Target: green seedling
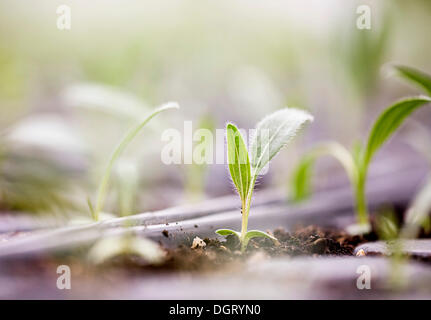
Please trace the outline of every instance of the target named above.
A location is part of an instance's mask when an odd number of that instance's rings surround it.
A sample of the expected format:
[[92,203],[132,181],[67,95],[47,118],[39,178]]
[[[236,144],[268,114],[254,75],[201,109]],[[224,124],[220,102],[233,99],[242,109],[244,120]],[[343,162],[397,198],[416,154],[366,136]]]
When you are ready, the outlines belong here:
[[241,251],[244,252],[247,247],[249,240],[256,237],[265,237],[277,242],[277,239],[267,233],[257,230],[247,230],[250,208],[254,187],[257,179],[262,170],[277,153],[285,146],[286,146],[304,124],[308,121],[312,121],[313,117],[308,113],[299,109],[287,108],[278,111],[266,117],[257,124],[255,134],[250,145],[250,155],[239,130],[234,124],[228,122],[226,131],[227,141],[227,158],[231,177],[241,200],[242,211],[242,225],[241,232],[227,229],[222,229],[216,230],[216,233],[223,236],[234,235],[238,237],[241,243]]
[[[403,239],[417,238],[421,227],[427,232],[431,232],[431,222],[429,214],[431,207],[431,175],[429,175],[424,185],[412,201],[406,215],[404,224],[401,229],[397,225],[394,218],[389,216],[379,216],[377,220],[377,230],[380,238],[384,240],[390,240],[387,245],[388,249],[391,253],[391,266],[390,281],[393,286],[401,287],[406,284],[406,278],[402,272],[407,260],[407,256],[403,252]],[[401,66],[394,67],[399,75],[423,89],[427,94],[431,95],[431,76],[421,71],[409,67]],[[415,124],[415,136],[406,141],[415,148],[415,149],[424,154],[425,158],[430,162],[430,142],[429,133],[420,124]]]
[[[339,33],[344,36],[341,39],[337,37],[333,47],[336,60],[336,65],[341,67],[340,72],[347,75],[350,87],[355,90],[358,98],[363,99],[371,95],[376,87],[376,83],[378,79],[380,67],[388,48],[391,30],[391,22],[389,10],[384,10],[385,14],[379,16],[379,26],[373,26],[373,32],[363,32],[363,30],[354,28],[348,29],[346,33]],[[340,46],[340,43],[345,44]]]
[[377,234],[380,240],[385,241],[387,253],[390,259],[388,283],[391,287],[399,289],[406,285],[407,280],[404,267],[406,266],[407,258],[403,251],[403,243],[400,238],[402,235],[398,220],[394,212],[391,208],[386,208],[383,212],[376,217],[375,225]]
[[130,130],[120,142],[114,150],[107,165],[99,185],[96,203],[94,209],[90,201],[88,201],[89,205],[90,211],[94,220],[98,221],[100,213],[103,209],[104,204],[106,196],[112,169],[113,169],[114,165],[121,155],[125,149],[130,143],[138,134],[147,123],[154,117],[160,113],[167,110],[172,109],[179,109],[178,103],[168,103],[156,109],[142,120],[142,121]]
[[334,143],[324,144],[313,149],[307,154],[303,158],[297,167],[294,171],[291,187],[293,191],[293,200],[301,200],[307,197],[310,193],[310,184],[309,180],[314,163],[316,159],[323,155],[329,155],[335,158],[342,164],[348,175],[354,191],[356,205],[357,219],[357,224],[350,227],[348,231],[355,234],[368,232],[370,229],[367,206],[367,201],[365,192],[368,169],[370,163],[373,157],[376,153],[401,125],[406,118],[414,111],[418,108],[431,102],[431,98],[424,96],[406,98],[397,102],[382,112],[374,124],[364,147],[359,145],[355,148],[354,152],[350,152],[340,144]]
[[[405,224],[402,230],[402,238],[413,238],[418,235],[420,227],[424,228],[425,232],[431,232],[431,220],[429,214],[431,207],[431,175],[429,175],[424,185],[413,200],[407,212]],[[425,93],[431,96],[431,75],[413,68],[405,66],[395,66],[395,69],[399,75],[420,88],[425,91]],[[423,144],[418,146],[419,138],[412,142],[416,149],[423,153],[429,162],[430,160],[429,154],[430,144],[429,134],[424,128],[420,134],[426,141],[421,143]]]

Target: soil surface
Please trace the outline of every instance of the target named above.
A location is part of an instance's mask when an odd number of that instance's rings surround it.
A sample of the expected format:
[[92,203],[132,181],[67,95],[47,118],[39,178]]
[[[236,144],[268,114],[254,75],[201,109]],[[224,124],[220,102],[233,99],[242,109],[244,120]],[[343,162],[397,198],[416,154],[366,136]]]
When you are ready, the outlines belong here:
[[258,256],[261,257],[294,256],[309,255],[313,256],[328,255],[338,256],[343,255],[353,255],[354,248],[358,245],[365,242],[373,241],[377,238],[374,233],[363,236],[351,236],[343,231],[330,230],[312,226],[297,228],[294,232],[290,233],[281,228],[273,230],[272,234],[280,241],[276,245],[272,240],[265,238],[255,238],[251,240],[245,253],[241,255],[239,239],[235,236],[228,236],[225,240],[211,239],[207,238],[203,239],[205,246],[192,249],[192,243],[185,243],[180,245],[174,249],[167,249],[167,259],[163,264],[150,267],[155,270],[173,270],[196,271],[215,270],[229,266],[231,267]]
[[[155,266],[150,266],[139,257],[127,256],[122,256],[108,262],[109,265],[133,267],[154,271],[207,271],[226,270],[226,268],[235,268],[251,259],[263,259],[272,257],[285,256],[350,256],[354,255],[354,249],[361,244],[379,240],[376,216],[372,215],[370,219],[372,230],[369,234],[352,236],[343,230],[312,225],[308,226],[297,226],[291,233],[282,228],[278,228],[272,231],[267,231],[278,239],[279,243],[276,244],[268,238],[257,238],[251,239],[245,252],[241,253],[239,240],[236,236],[231,235],[222,240],[215,238],[198,239],[204,241],[206,245],[193,248],[193,236],[189,238],[175,248],[164,248],[168,256],[162,264]],[[393,207],[397,225],[403,225],[405,206]],[[418,238],[431,238],[431,231],[426,232],[422,229]],[[166,230],[162,230],[163,236],[168,238],[172,235]],[[419,260],[428,262],[431,258],[420,258]]]

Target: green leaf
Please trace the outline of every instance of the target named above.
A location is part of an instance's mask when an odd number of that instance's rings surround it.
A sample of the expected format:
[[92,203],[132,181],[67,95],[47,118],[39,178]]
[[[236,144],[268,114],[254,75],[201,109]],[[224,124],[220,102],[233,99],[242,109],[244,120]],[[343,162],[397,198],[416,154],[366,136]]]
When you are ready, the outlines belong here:
[[248,243],[249,240],[253,238],[260,237],[268,238],[276,242],[278,241],[276,238],[264,232],[257,230],[251,230],[246,233],[245,239]]
[[405,99],[398,102],[385,110],[376,121],[371,131],[365,151],[363,162],[364,167],[367,167],[372,157],[375,153],[389,138],[397,129],[409,115],[419,107],[431,102],[431,98],[424,96],[418,96]]
[[219,229],[214,232],[222,236],[235,235],[240,239],[241,238],[241,234],[238,232],[233,230],[227,229]]
[[410,67],[404,66],[395,66],[395,68],[401,76],[425,90],[428,95],[431,95],[431,75],[425,73],[419,70]]
[[230,123],[227,126],[227,152],[229,169],[232,180],[237,189],[243,203],[245,203],[247,196],[248,191],[251,183],[251,168],[247,149],[241,134],[237,127]]
[[225,236],[231,235],[235,235],[240,239],[241,243],[241,248],[242,252],[244,252],[247,246],[250,239],[258,237],[263,237],[268,238],[272,240],[276,243],[278,243],[278,240],[274,237],[264,232],[257,230],[251,230],[246,233],[244,239],[241,239],[241,233],[233,230],[227,229],[219,229],[215,231],[215,232],[220,235]]
[[178,109],[179,105],[174,102],[170,102],[159,107],[155,109],[152,113],[147,116],[137,125],[131,129],[121,141],[115,149],[111,156],[99,186],[96,207],[94,211],[95,220],[97,221],[99,217],[99,214],[103,207],[106,195],[108,185],[111,174],[112,169],[116,161],[121,155],[122,153],[129,144],[137,135],[146,124],[154,117],[160,113],[167,110],[172,109]]
[[253,173],[253,178],[255,178],[265,166],[297,133],[302,126],[308,121],[312,121],[313,117],[308,112],[293,108],[285,108],[267,116],[257,124],[255,135],[251,143],[251,153]]
[[271,239],[274,243],[278,245],[279,244],[278,240],[274,237],[264,232],[257,230],[251,230],[246,233],[243,241],[241,247],[242,252],[244,252],[249,242],[252,238],[261,237],[267,238]]

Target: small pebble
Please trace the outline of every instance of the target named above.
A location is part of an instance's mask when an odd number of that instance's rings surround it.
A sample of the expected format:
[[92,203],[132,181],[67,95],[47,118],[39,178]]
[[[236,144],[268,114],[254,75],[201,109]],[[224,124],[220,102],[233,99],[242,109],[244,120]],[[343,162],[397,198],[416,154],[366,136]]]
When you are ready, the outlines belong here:
[[356,256],[360,257],[361,256],[366,256],[366,254],[364,250],[362,249],[360,249],[356,254]]
[[194,249],[198,248],[202,248],[206,246],[206,244],[201,238],[197,237],[195,237],[192,244],[191,248]]
[[219,249],[223,250],[222,251],[228,252],[231,250],[228,250],[225,246],[221,245],[220,245]]

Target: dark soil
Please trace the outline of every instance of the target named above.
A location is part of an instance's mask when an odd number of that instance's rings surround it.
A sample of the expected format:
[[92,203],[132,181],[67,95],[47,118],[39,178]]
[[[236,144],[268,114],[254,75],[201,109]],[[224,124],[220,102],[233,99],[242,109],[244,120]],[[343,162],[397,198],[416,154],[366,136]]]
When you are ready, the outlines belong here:
[[279,244],[275,244],[272,240],[265,238],[256,238],[251,240],[245,253],[241,255],[240,248],[240,244],[238,238],[234,236],[228,236],[224,242],[217,239],[203,239],[206,244],[206,247],[193,249],[191,247],[192,243],[187,243],[180,245],[174,249],[167,249],[167,259],[162,265],[150,267],[156,270],[182,270],[195,271],[214,270],[237,265],[260,252],[269,257],[286,256],[313,256],[330,255],[334,256],[347,255],[353,255],[354,248],[360,243],[376,240],[376,236],[372,234],[364,236],[351,236],[343,231],[328,230],[313,226],[297,228],[294,232],[290,233],[280,228],[273,231],[273,235],[279,240]]
[[[265,258],[283,256],[352,256],[355,248],[360,244],[378,240],[376,215],[371,215],[372,233],[360,236],[352,236],[342,230],[331,228],[325,228],[311,225],[306,227],[300,226],[296,227],[292,233],[281,228],[275,229],[272,233],[280,242],[276,245],[272,240],[265,238],[256,238],[251,240],[245,253],[240,253],[240,244],[238,238],[234,236],[228,236],[225,241],[214,238],[203,238],[206,246],[202,248],[191,249],[193,236],[175,248],[165,248],[168,258],[159,266],[150,266],[139,257],[123,256],[115,260],[114,265],[121,266],[136,267],[140,270],[144,268],[154,271],[205,271],[226,270],[226,268],[236,268],[246,261],[258,255]],[[396,206],[392,208],[398,225],[403,225],[405,206]],[[420,238],[430,238],[431,234],[421,230]],[[166,238],[171,236],[166,229],[162,233]],[[430,262],[430,258],[419,258],[424,262]],[[108,264],[112,266],[112,261]]]

